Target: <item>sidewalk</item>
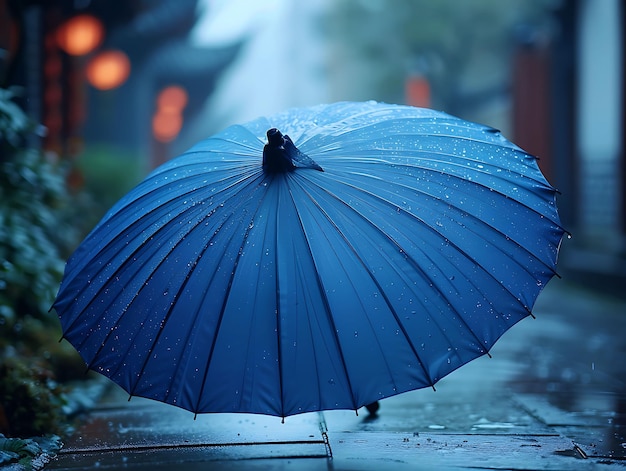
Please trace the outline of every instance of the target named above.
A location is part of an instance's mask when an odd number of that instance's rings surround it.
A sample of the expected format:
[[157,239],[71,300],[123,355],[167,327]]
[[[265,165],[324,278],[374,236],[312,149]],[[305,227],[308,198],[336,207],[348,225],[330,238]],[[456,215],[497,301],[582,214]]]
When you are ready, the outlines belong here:
[[492,351],[493,358],[481,357],[438,382],[436,390],[421,390],[382,400],[378,418],[369,417],[366,411],[331,411],[288,417],[283,425],[280,418],[238,414],[200,415],[194,422],[192,413],[137,397],[128,402],[126,393],[115,387],[84,420],[58,456],[46,469],[67,470],[124,469],[133,471],[238,469],[357,470],[430,470],[491,469],[601,470],[626,469],[626,303],[577,289],[561,280],[553,280],[541,295],[534,310],[537,320],[526,319],[505,334]]

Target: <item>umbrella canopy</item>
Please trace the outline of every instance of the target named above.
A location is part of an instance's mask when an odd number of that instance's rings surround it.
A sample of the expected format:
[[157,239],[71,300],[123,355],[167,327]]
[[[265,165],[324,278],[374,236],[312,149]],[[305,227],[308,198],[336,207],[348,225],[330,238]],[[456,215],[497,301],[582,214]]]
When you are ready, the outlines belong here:
[[283,416],[325,409],[355,409],[382,398],[428,386],[472,359],[487,353],[504,331],[530,314],[536,297],[553,275],[563,231],[557,214],[554,189],[547,183],[534,158],[490,128],[427,109],[367,102],[334,104],[298,109],[228,128],[157,169],[110,210],[69,259],[54,308],[59,316],[65,337],[78,350],[90,368],[112,379],[132,395],[155,399],[197,412],[246,412]]

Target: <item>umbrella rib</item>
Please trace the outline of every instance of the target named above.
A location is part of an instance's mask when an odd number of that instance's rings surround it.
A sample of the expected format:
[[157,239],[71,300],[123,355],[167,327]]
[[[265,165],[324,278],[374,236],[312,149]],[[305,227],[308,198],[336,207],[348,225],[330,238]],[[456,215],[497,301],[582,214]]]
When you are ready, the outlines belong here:
[[[285,403],[283,377],[282,342],[281,310],[280,295],[279,263],[275,263],[275,269],[276,289],[275,295],[276,317],[277,349],[278,370],[281,410],[281,415],[284,422],[285,412]],[[278,174],[270,174],[271,176],[267,186],[272,185],[275,179],[284,177],[284,175]],[[278,255],[279,254],[278,237],[274,237],[274,253]],[[278,225],[279,221],[277,210],[276,215],[275,226],[275,233],[278,234],[279,229]]]
[[[426,137],[435,138],[443,137],[447,139],[463,139],[490,145],[494,145],[502,147],[507,147],[513,150],[518,148],[511,143],[496,143],[467,136],[428,132],[394,132],[390,124],[394,122],[403,123],[418,121],[424,121],[429,125],[435,124],[432,116],[428,117],[420,117],[408,115],[391,119],[387,118],[383,119],[362,119],[358,126],[355,126],[355,118],[359,118],[372,114],[380,114],[378,110],[367,110],[362,112],[351,114],[349,121],[345,121],[344,128],[340,129],[333,127],[331,129],[333,137],[340,137],[345,140],[349,134],[360,133],[365,137],[361,138],[348,137],[351,143],[363,141],[367,142],[371,141],[367,130],[372,127],[384,124],[389,127],[389,135],[393,135],[394,138],[406,136],[419,139]],[[488,126],[472,123],[473,126],[464,125],[463,121],[447,114],[443,119],[447,118],[446,126],[455,129],[464,129],[469,131],[495,135],[501,135],[500,131],[494,128]],[[325,131],[325,126],[323,125],[318,128],[318,133],[310,135],[304,139],[298,140],[297,144],[300,146],[304,145],[313,138]],[[319,146],[316,150],[323,149],[323,146]],[[437,123],[439,127],[445,123]]]
[[[145,246],[145,242],[137,246],[137,247],[117,269],[112,276],[114,276],[122,271],[126,264],[131,263],[131,259],[135,255]],[[188,227],[185,236],[209,217],[213,216],[222,206],[219,205],[210,210],[204,217],[200,218],[196,224]],[[103,284],[85,307],[83,311],[93,303],[97,299],[99,295],[105,288],[106,284]],[[163,225],[150,235],[153,236],[166,229],[168,225]],[[125,311],[134,301],[141,291],[141,288],[129,302],[124,310]],[[111,330],[104,339],[103,343],[98,351],[99,352],[106,342],[114,329]],[[185,211],[182,211],[176,215],[172,221],[185,216]],[[179,196],[175,199],[183,199],[189,194],[193,192],[193,190]],[[221,228],[228,220],[232,216],[228,215],[220,225]],[[152,274],[168,257],[164,257],[163,259],[151,273]],[[122,238],[125,232],[122,232],[116,236],[114,240]],[[68,330],[74,325],[79,316],[73,322],[67,329]],[[112,297],[109,306],[116,300]],[[122,316],[120,317],[113,327],[118,324]],[[183,241],[185,237],[181,237],[178,243]],[[151,212],[156,210],[158,208],[153,208]],[[134,221],[133,225],[138,223],[138,221]],[[100,273],[101,269],[95,273]]]
[[[423,191],[417,190],[424,195],[447,204],[471,219],[479,223],[505,238],[509,240],[525,252],[542,265],[554,275],[556,275],[555,268],[519,242],[513,236],[506,234],[483,219],[482,219],[458,206],[451,203],[439,197]],[[522,206],[525,207],[534,213],[540,216],[539,212],[515,200],[517,202]],[[529,274],[533,275],[526,266],[519,264],[521,268]],[[464,229],[469,230],[478,236],[481,236],[475,231],[464,226]],[[406,189],[413,189],[410,187],[403,184],[397,184]],[[501,248],[494,246],[497,250],[506,255],[506,254]],[[431,226],[429,227],[438,232],[442,237],[446,236]],[[453,222],[460,224],[449,216],[445,216]],[[494,190],[495,192],[504,197],[504,195]],[[404,211],[410,214],[408,211]]]
[[[321,385],[319,380],[320,376],[319,364],[317,356],[317,350],[315,341],[313,333],[313,321],[315,320],[318,328],[321,328],[316,317],[314,320],[311,316],[307,315],[306,319],[309,327],[308,331],[311,342],[311,347],[314,353],[313,360],[315,367],[316,377],[318,378],[317,385],[317,398],[318,396],[320,407],[322,403],[322,392]],[[305,280],[307,277],[303,271],[302,266],[298,264],[298,271],[301,280]],[[329,309],[328,303],[326,301],[325,306],[325,310]],[[344,366],[344,373],[347,377],[347,372]],[[353,398],[351,385],[350,387],[351,393],[351,398]],[[354,399],[353,404],[354,406]]]
[[[323,191],[353,211],[380,233],[395,246],[402,251],[415,269],[420,272],[425,279],[430,279],[416,260],[405,251],[403,249],[396,240],[384,231],[363,214],[351,206],[347,204],[340,198],[325,188],[317,186]],[[327,218],[349,245],[352,251],[357,257],[368,272],[370,276],[377,285],[391,310],[399,325],[402,326],[397,314],[393,309],[388,298],[365,263],[354,248],[348,241],[345,236],[328,215],[320,208]],[[398,209],[398,207],[391,202],[385,199],[367,192],[361,188],[349,185],[357,190],[377,198],[386,204]],[[451,243],[462,254],[491,277],[493,276],[472,259],[466,252],[456,245]],[[444,237],[441,233],[421,219],[412,214],[402,210],[407,214],[431,229],[442,237]],[[459,314],[460,319],[477,342],[482,345],[482,341],[480,340],[469,326],[463,317]],[[481,293],[484,300],[493,307],[493,303],[485,296],[483,292],[472,280],[468,280],[477,291]],[[402,330],[416,355],[418,360],[422,363],[415,347],[408,336],[403,327]],[[505,287],[507,292],[515,299],[519,302],[521,300]],[[447,297],[442,290],[439,290],[443,297],[449,302]],[[422,252],[425,257],[432,261],[426,252]],[[527,306],[523,306],[526,311],[530,314],[530,310]]]
[[[257,208],[252,214],[250,219],[250,223],[246,225],[246,229],[241,242],[236,258],[235,258],[226,290],[224,294],[224,300],[220,309],[216,326],[214,338],[211,344],[200,389],[195,407],[195,411],[199,411],[199,404],[205,390],[207,377],[215,349],[217,337],[221,326],[228,302],[229,297],[237,271],[244,249],[245,244],[252,229],[253,225],[252,223],[261,205],[264,200],[265,194],[258,199]],[[265,181],[265,178],[261,178],[261,181]],[[260,183],[258,187],[262,187]]]
[[[123,239],[128,230],[134,226],[141,223],[139,218],[133,221],[131,225],[127,227],[124,231],[119,232],[107,245],[102,247],[99,252],[90,258],[93,259],[102,253],[102,251],[116,241]],[[144,242],[138,246],[116,270],[111,276],[114,276],[121,271],[125,263],[129,263],[131,258],[144,246]],[[105,284],[103,284],[83,309],[83,312],[94,302],[105,288]],[[219,193],[226,190],[243,181],[257,175],[258,171],[256,173],[248,175],[218,192]],[[182,200],[196,190],[191,190],[168,201],[169,202],[176,200]],[[80,313],[65,329],[67,331],[71,330],[73,326],[77,323],[80,317]],[[107,267],[104,262],[99,269],[92,274],[94,279]],[[151,209],[141,217],[144,217],[162,207],[164,203]],[[153,236],[166,228],[165,224],[149,235]],[[219,205],[211,210],[210,215],[214,214],[221,206]],[[212,194],[209,198],[205,198],[199,201],[205,201],[216,196]],[[186,211],[181,211],[175,218],[183,215]],[[111,303],[116,300],[111,299]],[[141,196],[146,196],[147,194]]]
[[[301,188],[342,238],[353,254],[357,258],[368,274],[371,279],[377,287],[400,329],[405,337],[412,351],[420,365],[424,374],[428,379],[431,385],[435,384],[428,373],[420,356],[408,333],[401,322],[398,315],[384,290],[363,259],[344,233],[337,225],[330,216],[310,193],[300,184]],[[347,207],[353,209],[343,201],[323,187],[319,187],[325,192]],[[383,354],[384,360],[391,378],[395,386],[395,380],[386,359]],[[388,239],[395,243],[389,236],[374,225],[367,218],[363,218],[379,231],[383,233]],[[380,350],[384,351],[377,338],[375,335]],[[361,213],[356,212],[359,216],[363,217]],[[371,323],[369,317],[367,321]]]
[[[435,174],[442,174],[441,170],[437,170],[427,166],[401,162],[389,162],[395,167],[413,168]],[[536,183],[541,183],[543,188],[550,191],[554,194],[556,191],[544,182],[533,178],[530,176],[520,173],[515,173],[522,178],[530,180]],[[495,193],[505,198],[511,198],[510,196],[483,183],[473,180],[472,183]],[[542,217],[546,217],[546,215],[539,212],[540,211],[517,199],[513,199],[521,206]],[[479,173],[484,174],[510,184],[508,179],[479,169],[471,169]],[[463,176],[450,173],[444,175],[464,182],[468,181]],[[363,171],[356,172],[350,171],[344,171],[348,173],[361,176],[372,177],[372,175]],[[466,170],[466,168],[457,163],[446,161],[440,161],[443,163]],[[550,217],[550,222],[560,229],[564,230],[560,222]],[[430,154],[434,154],[445,155],[455,157],[454,154],[437,153],[428,151],[420,151],[418,150],[414,152],[422,152]],[[388,162],[388,160],[378,158],[374,158],[371,162]],[[362,154],[354,162],[364,162]],[[403,185],[406,188],[416,191],[420,191],[415,188]],[[376,169],[380,171],[385,169]],[[432,158],[427,160],[433,161]]]
[[[186,275],[185,279],[181,285],[174,299],[177,299],[179,295],[183,292],[198,264],[198,262],[212,245],[211,242],[215,238],[216,234],[232,216],[232,212],[220,225],[217,230],[208,241],[207,241],[195,260],[193,265]],[[196,310],[193,316],[194,321],[189,323],[191,327],[197,323],[195,322],[200,314],[200,308],[203,303],[198,303]],[[167,399],[172,389],[175,375],[172,374],[169,386],[166,390],[166,394],[165,399]],[[170,308],[163,322],[163,328],[171,316],[173,309]],[[210,286],[215,278],[217,271],[214,271],[207,283],[207,286]],[[222,259],[226,250],[226,246],[224,246],[223,251],[218,258]],[[156,339],[152,348],[156,345],[158,339]],[[162,329],[158,332],[157,336],[160,336]],[[175,368],[180,368],[180,362]],[[201,226],[199,222],[195,227]],[[217,328],[214,338],[217,336]],[[195,413],[197,410],[198,404],[196,404],[196,408]]]
[[[150,358],[151,354],[159,340],[162,333],[173,311],[172,304],[166,313],[164,318],[152,344],[148,350],[136,381],[129,392],[130,396],[134,395],[134,392],[139,383],[142,374]],[[206,251],[210,245],[211,241],[220,229],[231,219],[233,212],[224,218],[212,236],[207,242],[196,259],[193,265],[186,275],[185,280],[182,282],[174,299],[183,291],[193,272],[199,260]],[[98,350],[94,356],[95,360],[111,335],[121,320],[122,316],[120,316],[114,325],[109,331],[103,340]],[[206,219],[214,215],[218,208],[214,208],[187,231],[185,236],[201,225]],[[126,307],[124,311],[136,300],[142,290],[140,289],[135,294]],[[165,256],[154,269],[153,273],[168,259]],[[177,244],[171,248],[170,252],[181,242],[185,239],[181,237]],[[119,369],[119,364],[117,369],[111,373],[111,377],[115,375]],[[133,342],[129,342],[129,348],[132,346]],[[139,330],[137,330],[135,337],[139,334]]]
[[[373,154],[374,158],[369,160],[372,162],[381,162],[388,163],[398,168],[419,169],[431,173],[448,176],[448,177],[463,181],[468,181],[462,175],[458,175],[454,173],[449,173],[427,166],[410,163],[393,161],[381,158],[377,154]],[[446,160],[439,160],[431,158],[418,159],[438,163],[440,163],[461,169],[465,171],[469,169],[479,174],[485,175],[510,184],[510,180],[501,176],[491,173],[479,168],[468,168],[458,163]],[[556,192],[544,179],[536,179],[531,176],[515,171],[515,175],[525,180],[529,180],[535,183],[540,183],[541,187],[554,193]],[[454,154],[424,150],[411,151],[410,155],[422,153],[429,155],[436,155],[462,158]],[[502,192],[479,181],[472,180],[473,184],[486,188],[499,194],[505,197],[511,197]],[[366,161],[362,152],[354,162],[361,163]],[[533,211],[539,213],[536,209],[530,207],[522,201],[517,200],[520,205],[524,206]],[[500,169],[510,171],[508,168],[488,163],[487,165]],[[478,163],[482,165],[481,161],[465,158],[465,160]],[[557,225],[560,225],[557,221],[552,221]],[[361,174],[366,175],[368,174],[361,171]],[[386,169],[377,169],[383,171]]]
[[[430,123],[434,116],[425,116],[419,117],[414,115],[416,109],[412,107],[393,105],[386,105],[378,103],[378,109],[369,109],[358,112],[352,111],[346,115],[350,119],[343,121],[343,128],[339,129],[336,126],[339,122],[331,122],[332,126],[329,130],[327,124],[323,124],[316,128],[317,133],[309,135],[303,139],[298,139],[297,145],[303,145],[319,134],[330,131],[327,135],[332,135],[344,137],[348,134],[355,132],[363,132],[369,128],[384,123],[388,123],[392,121],[400,121],[398,122],[424,120]],[[383,116],[380,109],[381,105],[388,107],[385,111],[401,109],[404,111],[410,111],[413,115],[406,115],[392,119],[387,115]],[[458,122],[458,119],[450,115],[444,115],[445,118],[452,119]],[[328,112],[327,109],[321,109],[321,115],[323,116]],[[360,123],[356,123],[357,119],[359,119]]]
[[[519,247],[540,263],[554,275],[556,275],[555,268],[549,264],[516,240],[515,238],[503,232],[486,221],[470,213],[458,206],[437,196],[424,191],[398,182],[397,185],[405,189],[416,192],[445,203],[489,228],[504,237],[508,238]],[[387,204],[400,209],[413,216],[413,214],[401,208],[392,202],[353,184],[339,180],[335,180],[361,192],[365,192],[369,195],[387,203]],[[518,200],[514,200],[521,206],[542,217],[541,213],[535,209],[530,207]],[[493,191],[504,198],[509,198],[508,196],[483,184],[473,182],[488,190]],[[371,174],[361,173],[353,173],[351,174],[365,177],[372,178]],[[429,226],[443,237],[446,237],[436,229],[431,226]],[[560,224],[552,222],[560,229],[563,229]],[[449,176],[463,180],[462,177],[451,175]],[[425,222],[418,218],[422,223],[426,224]]]
[[[143,285],[142,288],[135,293],[132,299],[128,303],[124,309],[122,313],[114,324],[109,330],[98,349],[94,355],[92,361],[97,358],[104,347],[110,336],[114,332],[116,328],[119,324],[123,316],[126,311],[135,301],[141,292]],[[146,359],[140,371],[143,371],[146,365],[150,355],[151,351],[152,351],[165,324],[165,319],[158,333],[152,347],[146,356]],[[216,210],[215,208],[213,211],[207,214],[205,218],[200,220],[195,226],[191,228],[187,234],[201,223],[205,219],[212,216]],[[127,344],[129,349],[133,344],[135,339],[140,332],[138,328],[132,341]],[[152,273],[158,269],[165,261],[167,257],[165,257],[155,268]],[[111,376],[115,376],[121,366],[121,363],[111,374]],[[229,220],[231,216],[229,214],[224,220],[221,225],[222,226]],[[131,396],[134,395],[133,392],[137,385],[137,382],[129,392]],[[122,264],[118,270],[118,272],[121,271],[124,264]],[[171,311],[171,307],[166,315],[167,317]],[[184,283],[186,282],[190,274],[188,274]],[[109,306],[114,302],[113,298]],[[137,248],[138,251],[141,247],[141,246]],[[90,363],[86,366],[90,367]],[[84,337],[83,342],[86,340]],[[93,299],[96,299],[95,295]]]
[[213,136],[205,141],[218,140],[246,148],[255,151],[255,153],[262,151],[262,147],[265,143],[263,140],[254,134],[247,128],[239,124],[231,125],[231,130],[237,129],[243,131],[247,133],[251,136],[257,139],[262,146],[258,148],[251,145],[245,144],[239,140],[230,139],[219,134]]
[[[75,317],[71,323],[65,328],[66,333],[70,331],[78,321],[81,315],[85,313],[88,308],[98,299],[100,299],[100,295],[106,288],[108,284],[104,282],[98,289],[96,293],[92,296],[90,300],[82,309],[81,313]],[[141,244],[130,254],[127,259],[122,262],[109,279],[116,276],[119,273],[123,271],[127,264],[131,262],[132,257],[136,254],[143,248],[145,244]],[[110,329],[109,333],[104,338],[101,345],[95,354],[92,360],[96,358],[111,334],[119,323],[123,314],[122,314]],[[138,291],[128,303],[123,312],[133,303],[135,298],[139,295],[140,291]],[[86,335],[75,348],[80,349],[88,339]],[[116,301],[116,297],[110,297],[107,305],[107,309]],[[152,234],[156,234],[166,227],[164,225]],[[94,273],[97,275],[104,269],[104,263],[103,267]],[[91,360],[87,366],[89,367],[91,363]],[[217,207],[213,210],[216,211]]]
[[[448,240],[450,244],[454,247],[463,255],[498,283],[501,282],[493,276],[493,274],[486,270],[468,253],[459,246],[451,241],[437,229],[425,221],[414,214],[403,209],[392,202],[376,194],[370,192],[352,184],[341,182],[344,184],[358,191],[366,194],[384,203],[385,204],[403,212],[423,225],[436,233],[443,239]],[[520,300],[508,287],[504,286],[507,292],[515,299],[519,302]],[[328,192],[331,196],[345,204],[342,200],[322,187],[323,190]],[[525,249],[530,254],[541,262],[544,263],[533,254],[522,246],[516,242],[516,244]],[[491,228],[503,236],[508,237],[490,225],[487,226]],[[529,307],[524,305],[525,310],[530,314],[531,314]],[[428,195],[441,201],[441,199],[431,195]],[[483,223],[485,222],[479,219],[478,220]],[[387,237],[389,236],[383,232]]]
[[[401,321],[384,289],[358,252],[347,237],[307,190],[303,188],[310,198],[344,240],[352,252],[357,258],[379,290],[411,349],[419,363],[425,375],[432,386],[435,382],[430,376],[425,368],[418,351]],[[372,227],[380,233],[396,247],[404,253],[406,258],[417,271],[420,272],[425,279],[430,279],[416,260],[403,250],[396,240],[384,231],[363,214],[326,189],[318,186],[323,191],[351,210]],[[466,329],[480,345],[481,341],[476,335],[463,318],[459,316]],[[448,299],[441,290],[439,291],[446,300]],[[427,253],[423,252],[424,256],[431,260]],[[489,300],[483,295],[484,299],[491,304]],[[445,332],[441,330],[443,335],[448,338]],[[472,284],[477,290],[482,293],[473,283]]]
[[[479,168],[465,167],[459,163],[447,160],[438,160],[433,158],[423,159],[426,160],[440,163],[454,167],[459,168],[465,171],[469,169],[479,174],[485,175],[507,183],[511,183],[511,181],[503,176],[491,173],[483,169]],[[500,170],[511,171],[511,168],[464,157],[449,153],[423,150],[416,150],[415,154],[425,153],[431,155],[461,158],[466,161],[475,163],[478,165],[485,165],[493,167]],[[523,180],[529,180],[541,186],[543,188],[554,192],[551,186],[543,179],[539,173],[536,177],[518,171],[512,171]],[[436,173],[443,173],[439,170],[436,170],[430,167],[403,163],[393,163],[400,167],[417,168]],[[488,188],[501,194],[503,193],[479,181],[471,180],[474,184]],[[452,173],[445,173],[446,176],[461,180],[466,180],[463,176]],[[527,206],[526,204],[520,201],[520,204]]]
[[[134,385],[129,393],[134,396],[134,391],[138,385],[142,374],[159,339],[163,331],[166,324],[170,318],[173,310],[171,305],[164,318],[152,344],[148,351],[143,364],[140,370]],[[197,265],[198,261],[208,249],[211,245],[210,243],[224,225],[232,218],[234,211],[227,215],[220,224],[210,239],[209,239],[196,259],[193,265],[186,275],[185,279],[179,288],[176,297],[183,291]],[[201,223],[216,212],[218,208],[214,208],[211,212],[197,222],[193,227],[189,228],[188,234],[201,225]],[[98,352],[102,349],[112,330],[104,340]],[[129,304],[132,304],[139,294],[139,290]],[[208,284],[210,285],[216,273],[214,272]],[[166,258],[164,258],[155,269],[165,262]],[[196,319],[200,311],[196,311],[194,316]],[[170,386],[173,382],[174,375],[172,375]],[[169,396],[170,387],[168,391],[166,398]],[[253,181],[248,184],[252,185],[255,182]],[[185,239],[181,238],[179,243]]]
[[343,370],[347,383],[354,410],[356,410],[358,407],[355,397],[355,392],[348,371],[346,360],[337,331],[337,328],[333,317],[332,312],[326,291],[323,284],[314,255],[311,249],[310,240],[304,225],[300,211],[299,212],[291,187],[289,193],[298,218],[299,226],[307,242],[306,246],[308,250],[308,254],[312,262],[316,268],[315,270],[316,282],[324,304],[324,309],[328,320],[332,327],[333,337],[340,357]]
[[[212,170],[214,173],[226,171],[237,170],[237,174],[233,175],[228,175],[212,182],[213,188],[217,185],[234,179],[235,181],[222,188],[217,192],[200,201],[204,201],[213,198],[221,193],[230,189],[253,177],[256,177],[259,172],[259,166],[248,165],[243,168],[237,167],[216,170]],[[167,194],[168,187],[176,187],[188,180],[202,178],[197,174],[190,174],[185,176],[177,177],[165,186],[157,186],[143,193],[128,203],[135,205],[140,201],[156,193],[163,194]],[[148,214],[168,203],[177,199],[181,200],[200,189],[198,188],[192,188],[183,193],[176,193],[175,197],[169,200],[159,203],[159,205],[149,210],[146,214]],[[153,179],[163,175],[159,173],[147,178],[142,185],[147,186]],[[186,163],[186,165],[177,166],[176,170],[186,167],[193,166]],[[119,207],[116,214],[128,207],[128,205]],[[199,163],[194,165],[205,166],[205,163]],[[167,169],[168,173],[175,169]]]
[[[491,167],[508,172],[513,172],[522,178],[531,180],[536,183],[540,183],[542,187],[549,189],[553,189],[545,180],[542,175],[536,172],[534,176],[512,169],[511,167],[452,153],[428,149],[397,149],[371,148],[366,151],[364,150],[359,151],[358,158],[353,158],[355,162],[362,162],[367,160],[368,152],[372,152],[370,160],[381,162],[388,162],[398,166],[414,167],[437,172],[442,174],[442,171],[433,169],[430,167],[408,164],[399,160],[398,156],[405,154],[417,160],[421,160],[439,163],[463,169],[464,171],[471,170],[477,173],[485,175],[508,182],[509,180],[498,175],[485,171],[484,166]],[[515,149],[511,149],[511,151],[520,154],[526,158],[536,159],[535,157],[522,151]],[[394,159],[385,158],[381,157],[381,153],[388,152],[395,152]],[[515,161],[524,169],[534,170],[533,168],[520,161]],[[455,160],[475,164],[475,167],[461,165],[459,162],[455,162]],[[449,160],[441,160],[429,156],[439,156],[452,158]],[[423,154],[427,157],[417,157],[418,154]],[[455,176],[455,175],[446,173],[446,175]],[[337,156],[334,158],[343,158]],[[483,168],[477,166],[483,166]]]

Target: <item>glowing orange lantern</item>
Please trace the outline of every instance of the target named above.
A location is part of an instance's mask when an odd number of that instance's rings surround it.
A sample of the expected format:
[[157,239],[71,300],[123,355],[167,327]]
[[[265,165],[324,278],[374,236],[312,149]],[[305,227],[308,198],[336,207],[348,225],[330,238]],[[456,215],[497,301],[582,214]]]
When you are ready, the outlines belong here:
[[130,73],[131,67],[130,62],[126,54],[118,50],[111,50],[100,53],[91,60],[87,66],[86,75],[89,82],[96,88],[102,90],[108,90],[116,88],[125,82]]
[[152,125],[153,133],[156,139],[160,142],[169,142],[176,138],[182,127],[183,119],[181,113],[160,112],[153,116]]
[[85,14],[81,14],[70,19],[59,27],[56,34],[56,39],[59,47],[69,54],[78,56],[87,54],[92,51],[100,45],[104,37],[104,27],[101,21],[92,15]]
[[431,95],[430,85],[427,79],[421,76],[411,76],[406,80],[405,89],[406,103],[412,106],[421,107],[430,107]]
[[175,85],[171,85],[161,90],[156,98],[157,109],[152,121],[152,128],[154,136],[159,142],[167,143],[175,139],[182,128],[183,120],[182,113],[188,101],[188,95],[184,88]]
[[173,85],[165,88],[160,92],[157,98],[157,108],[161,110],[170,110],[180,112],[186,106],[188,98],[187,93],[182,87]]

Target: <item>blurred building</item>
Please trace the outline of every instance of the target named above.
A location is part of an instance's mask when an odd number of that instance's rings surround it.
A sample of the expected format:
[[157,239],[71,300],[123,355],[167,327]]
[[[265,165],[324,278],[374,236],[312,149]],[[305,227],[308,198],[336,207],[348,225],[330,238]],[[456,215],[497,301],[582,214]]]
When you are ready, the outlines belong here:
[[[192,44],[189,36],[200,14],[198,0],[133,0],[113,3],[106,0],[32,0],[26,1],[0,0],[0,49],[7,52],[0,58],[2,86],[20,86],[23,90],[21,103],[29,116],[46,127],[47,134],[42,144],[44,149],[70,159],[82,152],[86,144],[108,146],[111,152],[120,151],[137,159],[150,159],[148,167],[154,166],[171,157],[169,147],[179,136],[184,124],[193,120],[213,91],[217,78],[237,54],[239,43],[233,42],[227,46],[207,47]],[[184,99],[174,106],[167,100],[174,96]]]
[[626,175],[624,107],[626,103],[624,65],[626,54],[624,30],[626,10],[620,0],[567,0],[560,3],[554,14],[556,27],[550,40],[530,35],[521,39],[516,61],[514,95],[514,116],[515,140],[520,146],[541,157],[540,165],[552,184],[560,190],[559,209],[564,225],[572,234],[572,238],[564,243],[560,265],[570,278],[623,295],[626,284]]
[[0,59],[2,63],[1,87],[16,87],[20,90],[19,101],[30,118],[45,125],[47,133],[43,143],[43,148],[65,156],[75,155],[82,124],[86,115],[85,88],[85,70],[88,58],[97,53],[109,31],[130,20],[140,9],[139,1],[124,2],[112,10],[102,1],[30,0],[26,1],[0,0],[0,31],[10,39],[0,46],[3,53]]

